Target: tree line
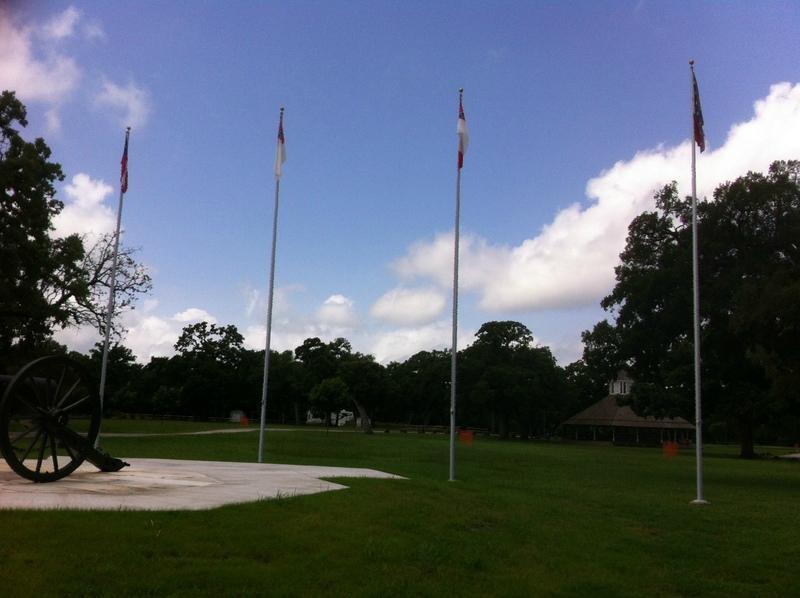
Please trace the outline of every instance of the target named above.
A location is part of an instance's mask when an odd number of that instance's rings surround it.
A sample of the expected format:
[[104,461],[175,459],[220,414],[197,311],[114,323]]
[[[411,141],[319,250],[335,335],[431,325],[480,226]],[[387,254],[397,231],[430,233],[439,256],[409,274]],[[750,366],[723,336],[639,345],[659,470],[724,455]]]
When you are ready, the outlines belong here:
[[[655,207],[632,220],[611,293],[600,303],[609,316],[582,333],[583,358],[561,369],[548,348],[535,345],[531,331],[517,321],[486,322],[478,331],[474,342],[458,354],[458,424],[487,429],[501,436],[539,436],[557,432],[557,423],[606,395],[608,382],[624,367],[636,381],[627,400],[639,415],[694,417],[691,257],[691,198],[680,198],[675,182],[655,193]],[[740,442],[742,456],[753,456],[755,442],[800,442],[800,307],[800,190],[798,161],[777,161],[764,173],[749,173],[717,187],[712,201],[698,201],[702,374],[705,435],[711,440]],[[42,138],[27,142],[18,131],[27,125],[25,108],[12,91],[0,95],[0,374],[12,372],[34,356],[67,350],[51,340],[54,329],[90,324],[103,334],[113,237],[54,236],[53,219],[63,208],[54,186],[65,177]],[[397,422],[412,425],[446,425],[449,421],[450,352],[423,350],[404,361],[381,365],[371,356],[354,351],[348,340],[309,338],[293,350],[270,354],[268,420],[301,423],[308,411],[327,415],[349,407],[358,413],[367,431],[371,422]],[[254,416],[260,409],[264,352],[247,350],[237,328],[203,322],[185,327],[175,345],[175,356],[154,358],[146,365],[137,363],[131,351],[118,342],[111,347],[106,406],[110,411],[224,417],[236,408]],[[118,315],[151,289],[150,277],[131,249],[123,246],[117,278],[117,297],[111,332],[117,341],[123,336]],[[99,377],[100,346],[87,355],[73,354]]]
[[[449,351],[421,351],[402,362],[379,364],[372,356],[355,351],[344,337],[328,342],[310,337],[292,351],[271,351],[268,383],[267,420],[272,422],[303,424],[309,412],[332,424],[340,410],[354,411],[366,432],[377,422],[422,426],[445,426],[449,424],[451,359]],[[203,418],[223,418],[238,410],[255,419],[260,415],[264,352],[245,349],[242,336],[234,325],[222,326],[202,322],[186,326],[176,343],[173,357],[153,357],[147,365],[138,364],[131,350],[117,343],[109,351],[105,409],[109,413],[165,414]],[[552,433],[556,425],[580,403],[580,398],[570,396],[565,370],[558,366],[549,348],[535,346],[530,330],[516,321],[492,321],[482,325],[473,344],[458,353],[459,425],[486,429],[502,437],[533,437]],[[99,342],[88,355],[70,354],[98,378],[103,347]]]

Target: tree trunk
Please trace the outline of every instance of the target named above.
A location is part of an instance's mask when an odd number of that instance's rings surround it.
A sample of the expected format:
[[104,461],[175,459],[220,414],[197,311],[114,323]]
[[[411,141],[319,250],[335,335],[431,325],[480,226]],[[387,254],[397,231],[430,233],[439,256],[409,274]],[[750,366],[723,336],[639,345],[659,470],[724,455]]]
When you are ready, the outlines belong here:
[[500,413],[498,418],[499,422],[499,435],[501,439],[509,439],[508,419],[506,413]]
[[740,452],[740,458],[754,458],[756,455],[754,449],[754,425],[751,417],[744,415],[739,418]]
[[361,422],[361,428],[364,433],[369,434],[373,434],[372,424],[370,419],[366,411],[362,405],[357,401],[354,398],[353,401],[359,414]]

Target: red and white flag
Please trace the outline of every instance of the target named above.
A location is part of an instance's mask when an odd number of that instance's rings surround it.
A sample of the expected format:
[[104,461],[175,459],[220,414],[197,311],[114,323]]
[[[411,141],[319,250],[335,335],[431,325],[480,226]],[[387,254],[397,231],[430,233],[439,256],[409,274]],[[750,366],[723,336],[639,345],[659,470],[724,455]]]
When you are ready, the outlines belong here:
[[700,100],[698,85],[694,74],[694,70],[692,67],[693,99],[693,111],[694,133],[694,140],[697,144],[702,154],[705,149],[704,123]]
[[124,149],[121,162],[120,189],[122,193],[126,193],[128,186],[128,134],[126,134]]
[[277,139],[277,143],[275,165],[275,177],[280,179],[282,171],[282,165],[286,160],[286,155],[285,140],[283,126],[283,108],[281,108],[280,118]]
[[464,113],[462,100],[460,95],[459,102],[459,114],[457,127],[458,141],[458,169],[463,168],[463,160],[469,144],[469,135]]

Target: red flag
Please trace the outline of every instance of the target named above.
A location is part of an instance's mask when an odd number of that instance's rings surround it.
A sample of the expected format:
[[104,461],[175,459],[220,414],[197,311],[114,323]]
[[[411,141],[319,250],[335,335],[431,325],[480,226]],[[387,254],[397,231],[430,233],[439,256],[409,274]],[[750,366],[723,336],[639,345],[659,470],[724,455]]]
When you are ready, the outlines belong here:
[[694,133],[694,140],[700,149],[701,154],[705,149],[705,140],[703,128],[704,124],[700,100],[698,85],[695,76],[693,66],[692,67],[693,95],[693,111]]
[[469,135],[465,118],[461,96],[459,97],[459,115],[457,127],[458,141],[458,169],[463,168],[463,159],[469,144]]
[[128,184],[128,140],[129,132],[126,132],[125,144],[123,154],[121,160],[121,164],[120,187],[122,193],[127,192]]

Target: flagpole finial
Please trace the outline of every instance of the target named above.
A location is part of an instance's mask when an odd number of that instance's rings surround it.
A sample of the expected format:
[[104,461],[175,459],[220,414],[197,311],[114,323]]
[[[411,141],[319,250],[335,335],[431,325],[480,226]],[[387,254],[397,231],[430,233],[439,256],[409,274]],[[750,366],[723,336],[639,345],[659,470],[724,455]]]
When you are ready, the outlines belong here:
[[689,61],[689,65],[693,67],[694,65],[694,61],[695,63],[694,59],[690,59]]
[[282,105],[280,108],[280,112],[283,113],[285,109]]
[[459,88],[459,93],[462,94],[463,94],[464,89],[463,88]]
[[131,130],[131,126],[127,126],[126,131],[128,134]]

